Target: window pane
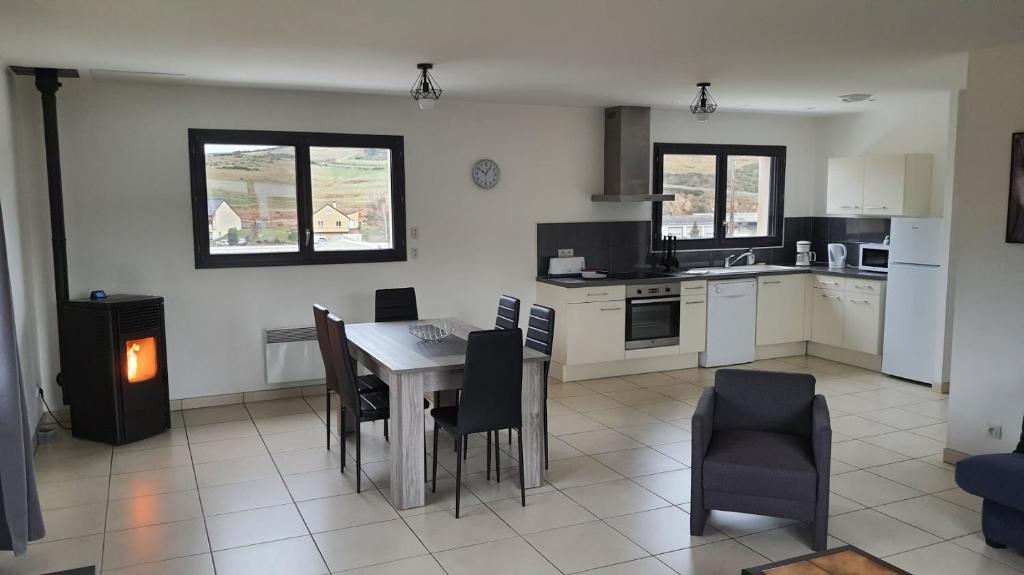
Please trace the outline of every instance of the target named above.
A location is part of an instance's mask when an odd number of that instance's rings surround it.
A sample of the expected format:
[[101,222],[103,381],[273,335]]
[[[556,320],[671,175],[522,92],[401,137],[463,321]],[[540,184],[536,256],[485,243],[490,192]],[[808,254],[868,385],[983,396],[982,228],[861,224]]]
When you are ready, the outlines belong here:
[[247,254],[299,252],[299,232],[296,193],[295,148],[290,146],[204,144],[206,173],[208,230],[211,254]]
[[769,216],[772,173],[772,158],[767,156],[728,156],[727,161],[727,175],[725,227],[725,237],[750,237],[767,236],[771,234]]
[[676,235],[680,240],[707,239],[714,239],[715,212],[716,155],[694,155],[664,154],[663,159],[663,193],[676,195],[672,202],[661,202],[662,215],[661,236]]
[[393,226],[391,168],[391,149],[381,148],[310,147],[314,244],[314,251],[376,250],[393,248],[392,230]]

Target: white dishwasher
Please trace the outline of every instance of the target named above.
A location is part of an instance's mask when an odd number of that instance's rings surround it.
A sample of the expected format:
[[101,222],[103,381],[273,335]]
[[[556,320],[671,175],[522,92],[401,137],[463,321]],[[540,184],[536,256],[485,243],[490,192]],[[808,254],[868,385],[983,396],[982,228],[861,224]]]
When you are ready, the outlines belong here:
[[755,360],[755,341],[757,306],[757,282],[755,278],[713,281],[708,282],[708,294],[706,351],[699,353],[699,365],[703,367],[713,367],[751,362]]

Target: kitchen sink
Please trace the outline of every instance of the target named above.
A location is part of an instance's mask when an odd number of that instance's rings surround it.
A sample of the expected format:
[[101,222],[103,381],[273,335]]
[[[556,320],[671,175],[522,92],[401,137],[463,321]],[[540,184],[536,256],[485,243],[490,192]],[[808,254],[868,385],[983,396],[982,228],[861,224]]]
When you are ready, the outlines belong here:
[[738,274],[745,274],[772,271],[792,271],[800,269],[793,266],[765,265],[753,264],[755,265],[741,265],[728,268],[722,267],[693,268],[682,273],[686,275],[701,275],[714,276]]

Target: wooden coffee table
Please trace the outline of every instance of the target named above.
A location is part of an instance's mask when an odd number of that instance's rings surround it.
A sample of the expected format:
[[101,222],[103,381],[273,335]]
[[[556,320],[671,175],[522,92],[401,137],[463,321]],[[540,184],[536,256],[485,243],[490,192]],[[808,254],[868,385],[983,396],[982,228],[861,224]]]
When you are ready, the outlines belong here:
[[912,575],[907,572],[885,562],[853,546],[843,546],[820,553],[816,553],[759,566],[744,569],[741,575]]

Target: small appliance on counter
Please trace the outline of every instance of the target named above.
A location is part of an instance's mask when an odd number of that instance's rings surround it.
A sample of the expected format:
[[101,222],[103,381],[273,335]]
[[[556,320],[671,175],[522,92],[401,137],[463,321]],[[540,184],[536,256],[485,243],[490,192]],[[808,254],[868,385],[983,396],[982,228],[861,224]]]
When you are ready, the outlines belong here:
[[555,257],[549,259],[549,264],[548,275],[553,277],[566,276],[581,275],[585,265],[585,258],[581,257]]
[[678,237],[670,235],[665,237],[662,239],[663,245],[663,254],[660,262],[666,273],[679,268],[679,261],[677,257],[677,245]]
[[795,266],[808,267],[812,264],[811,263],[816,261],[816,253],[811,251],[811,242],[807,241],[798,241],[796,244],[796,255]]
[[860,253],[859,264],[859,269],[863,270],[879,272],[888,272],[890,247],[888,244],[866,243],[859,246]]
[[828,264],[830,268],[844,268],[847,256],[847,249],[845,245],[840,243],[830,243],[827,248],[828,254]]

